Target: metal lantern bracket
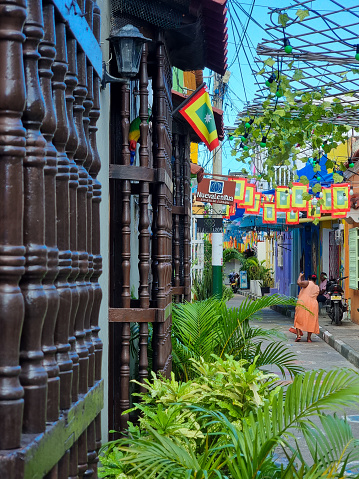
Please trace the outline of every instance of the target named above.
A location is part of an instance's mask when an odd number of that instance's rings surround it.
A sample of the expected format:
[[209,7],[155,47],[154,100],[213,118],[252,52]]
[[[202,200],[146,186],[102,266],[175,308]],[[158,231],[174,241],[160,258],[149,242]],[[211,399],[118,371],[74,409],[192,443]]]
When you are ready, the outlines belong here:
[[129,83],[129,79],[122,78],[118,78],[111,75],[107,72],[106,63],[104,60],[102,63],[102,71],[101,88],[103,91],[106,87],[106,83]]

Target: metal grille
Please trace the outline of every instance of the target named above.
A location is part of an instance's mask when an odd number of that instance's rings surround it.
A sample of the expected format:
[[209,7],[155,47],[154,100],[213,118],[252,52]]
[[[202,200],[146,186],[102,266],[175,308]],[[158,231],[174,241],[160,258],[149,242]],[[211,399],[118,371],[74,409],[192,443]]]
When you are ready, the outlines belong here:
[[[326,13],[322,13],[322,5],[320,1],[304,0],[294,0],[292,5],[278,8],[269,6],[271,23],[265,25],[267,35],[257,47],[257,53],[261,58],[256,58],[259,62],[266,57],[277,58],[281,66],[281,72],[291,79],[298,68],[304,72],[303,78],[291,83],[298,93],[297,100],[304,93],[325,88],[328,93],[327,97],[340,98],[344,111],[332,119],[324,119],[338,123],[349,124],[355,127],[359,125],[358,114],[344,107],[352,103],[357,105],[359,97],[359,78],[356,72],[351,72],[352,68],[359,69],[359,62],[355,59],[356,47],[358,41],[357,26],[359,5],[344,6],[338,0],[329,0]],[[259,87],[253,103],[244,114],[260,114],[264,111],[261,105],[269,90],[265,85],[266,77],[257,76]],[[277,23],[278,14],[287,14],[290,19],[285,29],[285,36],[289,39],[293,49],[292,53],[288,54],[284,52],[283,43],[283,27]],[[299,9],[309,11],[309,16],[300,21],[295,12]]]
[[182,19],[182,13],[178,10],[158,0],[111,0],[111,28],[114,29],[122,27],[129,22],[130,19],[132,24],[134,18],[139,19],[164,29],[170,29],[177,28],[181,25]]

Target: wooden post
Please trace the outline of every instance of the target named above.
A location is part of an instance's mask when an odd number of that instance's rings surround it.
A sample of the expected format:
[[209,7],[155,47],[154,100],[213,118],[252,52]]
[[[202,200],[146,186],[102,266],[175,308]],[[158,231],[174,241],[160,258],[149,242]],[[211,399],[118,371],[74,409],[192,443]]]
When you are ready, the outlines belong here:
[[[19,381],[19,346],[24,314],[24,301],[18,284],[23,273],[25,263],[23,241],[23,177],[22,164],[25,153],[25,130],[22,125],[21,117],[25,104],[25,90],[22,54],[22,43],[25,39],[22,30],[26,15],[26,2],[22,0],[0,0],[0,85],[0,137],[6,137],[6,145],[0,145],[0,298],[0,324],[1,328],[0,343],[0,422],[2,431],[0,435],[0,449],[12,449],[20,446],[23,411],[23,389]],[[7,69],[10,61],[12,69]]]

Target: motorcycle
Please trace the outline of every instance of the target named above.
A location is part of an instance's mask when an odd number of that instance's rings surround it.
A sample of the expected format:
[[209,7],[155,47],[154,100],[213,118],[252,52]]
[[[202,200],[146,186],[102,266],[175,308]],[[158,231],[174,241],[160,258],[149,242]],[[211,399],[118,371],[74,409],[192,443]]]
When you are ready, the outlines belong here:
[[340,278],[336,279],[331,279],[327,284],[326,290],[330,297],[326,302],[326,309],[328,314],[333,324],[333,321],[336,325],[340,325],[343,317],[343,313],[347,310],[347,305],[344,296],[344,292],[339,282],[347,278],[347,276]]
[[237,293],[238,291],[238,279],[239,275],[235,273],[231,273],[228,275],[230,283],[233,293]]

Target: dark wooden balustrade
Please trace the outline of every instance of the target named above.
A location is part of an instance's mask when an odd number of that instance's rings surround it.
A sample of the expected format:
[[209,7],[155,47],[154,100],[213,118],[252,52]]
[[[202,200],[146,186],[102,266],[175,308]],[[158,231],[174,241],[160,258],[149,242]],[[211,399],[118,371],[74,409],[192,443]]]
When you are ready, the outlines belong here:
[[103,382],[101,378],[102,343],[99,338],[99,312],[102,295],[98,280],[102,272],[102,262],[100,254],[100,214],[101,186],[97,179],[101,164],[96,144],[97,121],[100,113],[99,97],[101,68],[92,50],[97,49],[100,59],[100,12],[96,3],[91,0],[78,4],[74,1],[67,11],[61,0],[0,0],[0,318],[0,477],[8,479],[43,477],[47,479],[96,478],[101,434],[100,412],[103,404]]
[[[112,128],[110,176],[111,257],[111,288],[109,318],[110,324],[110,362],[109,429],[122,430],[126,428],[129,415],[123,414],[132,404],[130,379],[135,377],[141,382],[148,378],[149,368],[168,377],[172,367],[171,342],[172,310],[172,297],[177,301],[190,300],[190,221],[190,182],[189,137],[185,134],[173,136],[171,87],[172,73],[163,37],[153,35],[152,42],[143,48],[139,77],[130,85],[111,85],[112,114],[111,121]],[[130,164],[129,134],[130,124],[138,116],[140,120],[140,135],[134,165]]]

